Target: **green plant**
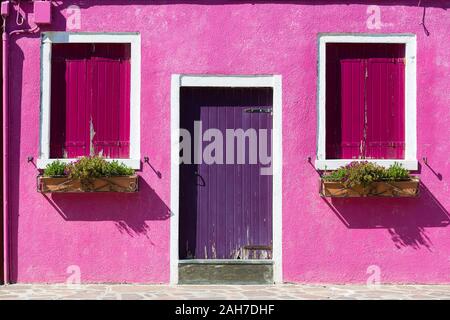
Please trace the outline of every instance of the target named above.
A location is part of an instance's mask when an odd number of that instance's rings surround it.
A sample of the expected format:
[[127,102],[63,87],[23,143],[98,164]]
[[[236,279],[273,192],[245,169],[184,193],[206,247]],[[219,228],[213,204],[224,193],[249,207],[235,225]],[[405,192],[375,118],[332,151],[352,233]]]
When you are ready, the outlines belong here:
[[385,175],[384,179],[394,181],[404,180],[408,180],[410,177],[409,171],[401,166],[401,164],[397,163],[395,163],[387,169]]
[[325,173],[323,177],[325,180],[330,181],[340,181],[344,179],[347,174],[347,170],[343,167],[341,167],[334,171],[328,172]]
[[44,171],[44,176],[54,177],[55,176],[67,176],[70,178],[75,179],[86,180],[86,181],[101,177],[124,176],[132,175],[136,172],[131,168],[120,162],[115,160],[110,162],[106,161],[102,156],[86,156],[78,159],[77,161],[67,164],[57,160],[49,164]]
[[67,166],[67,171],[69,178],[85,180],[105,176],[106,169],[107,165],[107,161],[100,156],[94,156],[90,157],[85,156],[80,158],[75,162],[71,163]]
[[57,160],[47,164],[47,165],[43,172],[44,176],[48,177],[52,177],[63,176],[65,175],[66,164],[61,161]]
[[107,162],[103,157],[99,156],[92,156],[90,157],[82,157],[75,162],[69,164],[67,168],[68,176],[71,178],[79,179],[83,180],[101,177],[121,176],[130,175],[134,174],[134,170],[121,163],[117,161]]
[[133,175],[135,171],[131,168],[122,163],[117,162],[119,161],[114,160],[114,161],[108,163],[106,167],[105,176],[124,176]]
[[322,178],[326,181],[333,181],[342,183],[347,189],[359,185],[361,185],[365,187],[371,183],[377,181],[397,181],[411,179],[408,170],[404,169],[400,164],[396,163],[387,169],[374,163],[363,161],[364,162],[355,161],[349,164],[329,173],[325,173]]

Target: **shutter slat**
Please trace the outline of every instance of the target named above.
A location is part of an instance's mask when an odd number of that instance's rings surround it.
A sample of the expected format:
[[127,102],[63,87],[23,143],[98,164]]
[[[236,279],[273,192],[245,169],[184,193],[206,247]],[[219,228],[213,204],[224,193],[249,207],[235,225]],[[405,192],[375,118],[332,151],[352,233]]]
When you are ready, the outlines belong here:
[[346,159],[358,159],[363,157],[363,143],[362,145],[364,126],[364,92],[365,62],[361,59],[342,59],[340,64],[341,70],[341,146],[341,158]]
[[342,158],[341,151],[341,112],[340,93],[341,87],[340,64],[338,53],[338,47],[333,46],[327,47],[326,60],[327,58],[326,65],[326,159],[338,159]]
[[86,73],[86,60],[66,60],[66,84],[67,88],[66,107],[66,119],[65,149],[68,158],[74,158],[82,155],[86,155],[86,141],[84,136],[86,120],[86,91],[88,87]]
[[66,116],[65,117],[66,108],[65,110],[66,100],[65,82],[66,65],[65,60],[59,59],[52,61],[52,71],[51,76],[52,82],[51,93],[52,91],[51,99],[51,103],[50,144],[50,158],[64,158],[64,152],[66,124],[65,120]]

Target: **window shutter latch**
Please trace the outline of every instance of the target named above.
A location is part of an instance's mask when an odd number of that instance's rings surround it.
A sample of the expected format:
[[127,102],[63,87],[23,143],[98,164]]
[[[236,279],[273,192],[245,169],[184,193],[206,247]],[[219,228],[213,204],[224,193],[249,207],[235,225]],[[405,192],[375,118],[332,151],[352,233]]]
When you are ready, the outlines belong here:
[[243,110],[245,111],[243,112],[250,113],[272,113],[272,108],[265,109],[261,108],[248,108]]

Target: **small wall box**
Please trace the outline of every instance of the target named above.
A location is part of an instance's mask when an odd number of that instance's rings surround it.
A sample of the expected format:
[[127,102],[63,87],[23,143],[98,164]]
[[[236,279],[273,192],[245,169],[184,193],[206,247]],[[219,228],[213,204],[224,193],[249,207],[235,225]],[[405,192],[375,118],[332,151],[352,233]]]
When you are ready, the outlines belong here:
[[10,12],[10,8],[9,3],[8,1],[2,1],[1,4],[1,14],[4,18],[5,17],[9,16]]
[[34,15],[35,23],[38,24],[50,24],[51,22],[51,1],[34,1]]

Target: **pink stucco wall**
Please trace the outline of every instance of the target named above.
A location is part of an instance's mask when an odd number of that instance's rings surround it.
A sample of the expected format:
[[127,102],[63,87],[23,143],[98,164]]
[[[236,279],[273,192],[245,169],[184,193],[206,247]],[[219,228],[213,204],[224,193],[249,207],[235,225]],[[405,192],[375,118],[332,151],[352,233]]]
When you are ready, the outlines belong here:
[[[37,36],[15,36],[11,48],[11,183],[12,280],[19,282],[63,282],[68,278],[67,266],[79,265],[83,282],[126,282],[165,283],[169,281],[170,126],[170,77],[172,73],[251,74],[282,74],[283,91],[283,279],[288,282],[324,283],[366,282],[367,268],[372,265],[380,266],[381,282],[450,283],[449,183],[450,123],[449,119],[450,65],[450,22],[447,1],[422,1],[426,6],[425,24],[431,35],[426,35],[421,25],[423,8],[417,7],[417,0],[381,1],[296,1],[281,1],[249,3],[245,1],[161,1],[102,1],[61,1],[55,9],[52,30],[66,31],[66,7],[72,3],[81,6],[81,31],[103,32],[112,31],[139,31],[142,37],[141,156],[149,155],[152,166],[162,174],[160,179],[146,163],[141,173],[141,192],[134,194],[96,194],[44,196],[36,192],[36,167],[26,162],[29,155],[37,157],[39,140],[40,40]],[[417,54],[418,158],[426,157],[433,171],[422,163],[419,173],[426,188],[419,199],[347,199],[336,201],[323,200],[318,194],[318,176],[306,159],[315,155],[317,118],[317,37],[320,32],[413,33],[417,35]],[[380,4],[382,29],[368,29],[366,24],[368,4]]]

